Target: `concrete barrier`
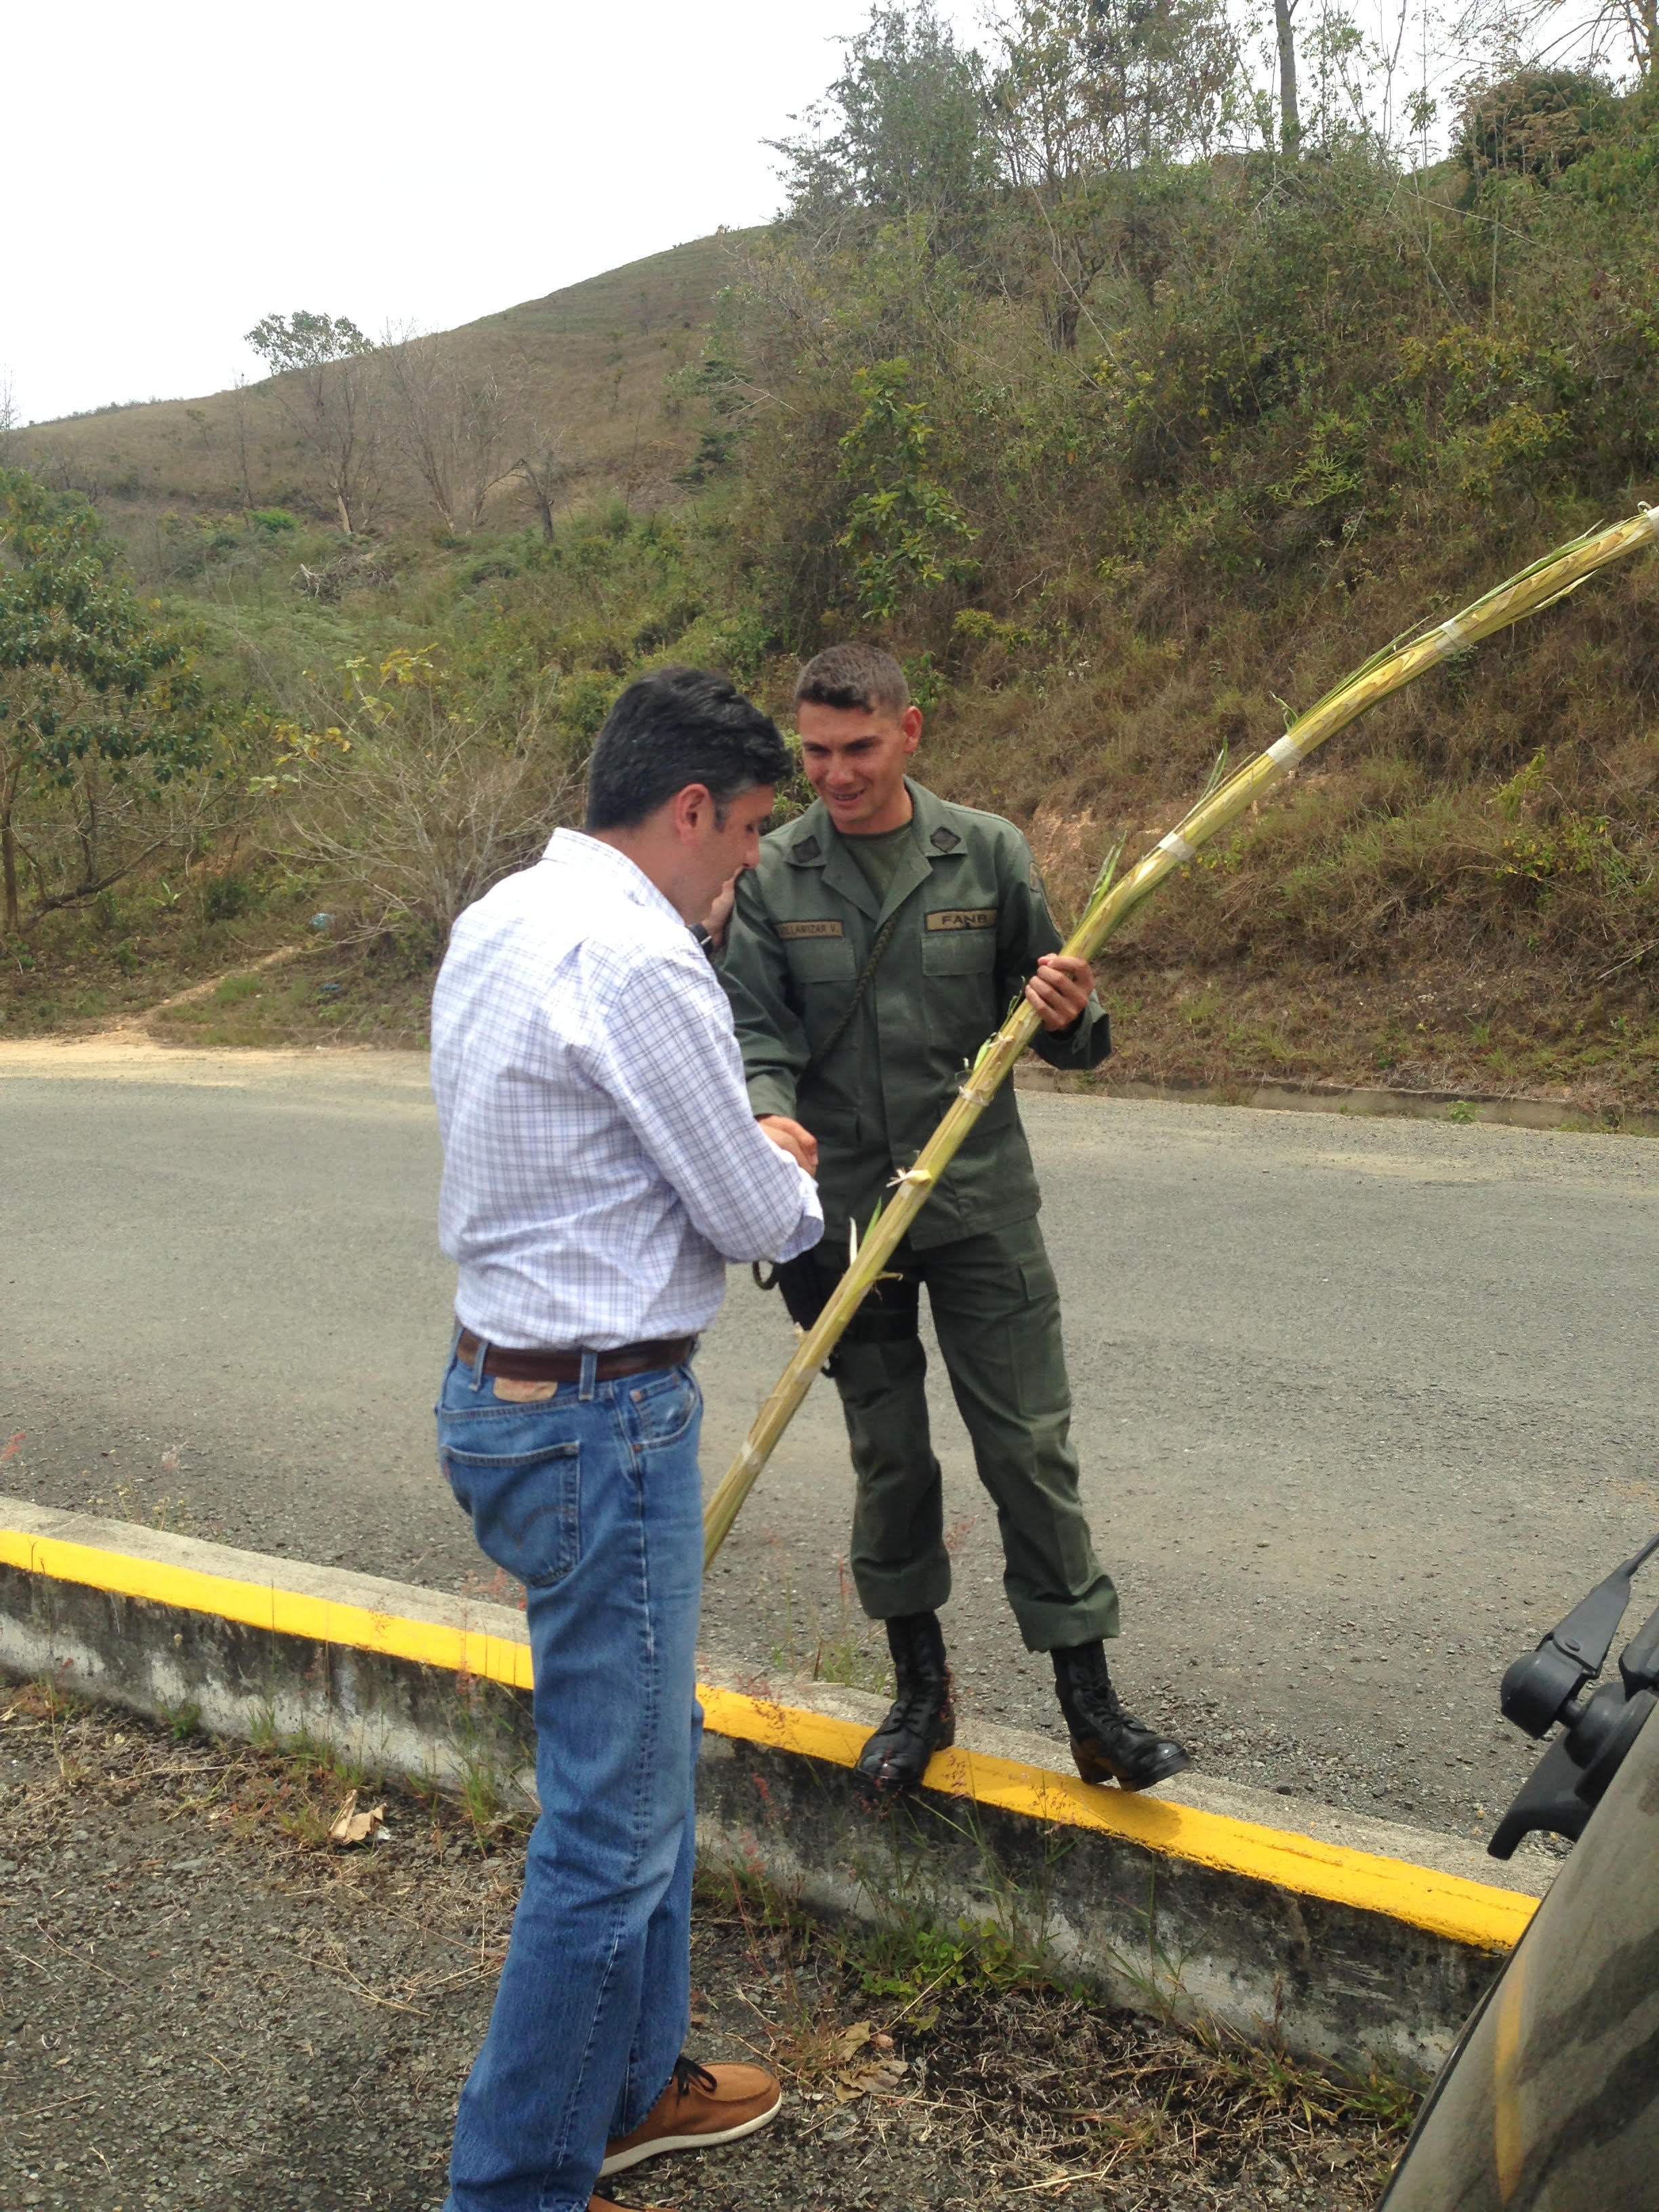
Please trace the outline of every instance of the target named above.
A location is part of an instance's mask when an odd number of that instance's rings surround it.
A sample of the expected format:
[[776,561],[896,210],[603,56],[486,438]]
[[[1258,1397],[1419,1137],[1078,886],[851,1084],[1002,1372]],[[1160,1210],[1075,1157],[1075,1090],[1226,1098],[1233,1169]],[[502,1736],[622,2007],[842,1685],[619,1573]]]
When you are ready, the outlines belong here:
[[[702,1686],[708,1729],[699,1782],[699,1843],[711,1859],[763,1874],[816,1911],[864,1917],[923,1913],[945,1923],[988,1923],[1122,2003],[1278,2036],[1291,2051],[1354,2067],[1432,2069],[1534,1910],[1549,1868],[1542,1860],[1501,1869],[1468,1844],[1188,1775],[1140,1796],[1094,1787],[1044,1765],[1053,1745],[995,1728],[965,1728],[958,1747],[936,1756],[916,1799],[879,1818],[860,1806],[849,1772],[883,1701],[818,1684],[737,1686],[714,1680]],[[520,1612],[364,1576],[246,1553],[149,1528],[0,1500],[0,1668],[236,1738],[324,1741],[377,1775],[458,1786],[481,1774],[506,1796],[533,1797],[529,1649]]]

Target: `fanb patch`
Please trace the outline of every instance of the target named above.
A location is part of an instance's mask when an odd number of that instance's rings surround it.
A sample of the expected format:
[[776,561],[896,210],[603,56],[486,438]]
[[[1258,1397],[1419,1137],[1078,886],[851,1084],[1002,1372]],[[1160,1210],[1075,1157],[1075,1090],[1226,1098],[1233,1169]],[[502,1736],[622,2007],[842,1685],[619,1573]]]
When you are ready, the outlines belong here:
[[999,911],[994,908],[974,909],[947,909],[929,913],[926,917],[925,927],[927,932],[946,932],[995,927]]
[[842,921],[832,919],[780,921],[775,926],[778,937],[786,941],[806,939],[840,939],[845,934]]
[[940,825],[933,833],[930,841],[933,846],[942,854],[951,852],[960,845],[962,841],[958,835],[944,825]]

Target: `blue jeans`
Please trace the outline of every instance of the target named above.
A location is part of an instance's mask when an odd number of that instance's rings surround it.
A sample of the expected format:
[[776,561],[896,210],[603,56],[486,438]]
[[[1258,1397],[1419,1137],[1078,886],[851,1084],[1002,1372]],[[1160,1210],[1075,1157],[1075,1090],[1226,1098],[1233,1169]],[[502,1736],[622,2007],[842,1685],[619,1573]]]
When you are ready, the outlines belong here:
[[460,2100],[445,2212],[585,2212],[607,2141],[639,2125],[669,2080],[689,2028],[690,1897],[695,1849],[693,1778],[702,1719],[694,1693],[702,1564],[697,1444],[702,1400],[690,1367],[562,1385],[548,1402],[501,1403],[493,1381],[451,1358],[437,1409],[440,1459],[485,1553],[526,1586],[541,1813],[529,1840],[525,1883],[487,2036]]

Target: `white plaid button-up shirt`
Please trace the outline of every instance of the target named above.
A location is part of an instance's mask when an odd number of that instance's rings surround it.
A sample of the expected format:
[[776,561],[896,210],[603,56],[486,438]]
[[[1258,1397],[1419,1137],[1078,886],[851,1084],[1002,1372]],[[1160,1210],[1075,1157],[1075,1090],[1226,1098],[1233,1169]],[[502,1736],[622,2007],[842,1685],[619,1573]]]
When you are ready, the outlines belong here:
[[819,1239],[823,1218],[814,1182],[760,1132],[750,1109],[727,1000],[703,953],[672,905],[623,854],[577,832],[558,830],[539,863],[504,880],[457,921],[434,996],[431,1071],[445,1154],[441,1207],[441,1246],[458,1264],[457,1316],[477,1335],[501,1346],[603,1349],[702,1331],[724,1297],[724,1261],[793,1257]]

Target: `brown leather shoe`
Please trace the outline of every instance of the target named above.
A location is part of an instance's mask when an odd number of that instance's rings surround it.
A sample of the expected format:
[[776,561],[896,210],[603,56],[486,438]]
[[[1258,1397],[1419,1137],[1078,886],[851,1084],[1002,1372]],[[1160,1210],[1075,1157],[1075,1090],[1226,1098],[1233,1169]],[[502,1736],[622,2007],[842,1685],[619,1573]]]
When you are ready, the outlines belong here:
[[644,2121],[630,2133],[608,2143],[600,2177],[614,2175],[647,2160],[672,2151],[699,2149],[729,2142],[751,2134],[774,2119],[781,2106],[783,2095],[778,2080],[757,2066],[723,2063],[707,2068],[683,2057],[676,2061],[672,2077]]

